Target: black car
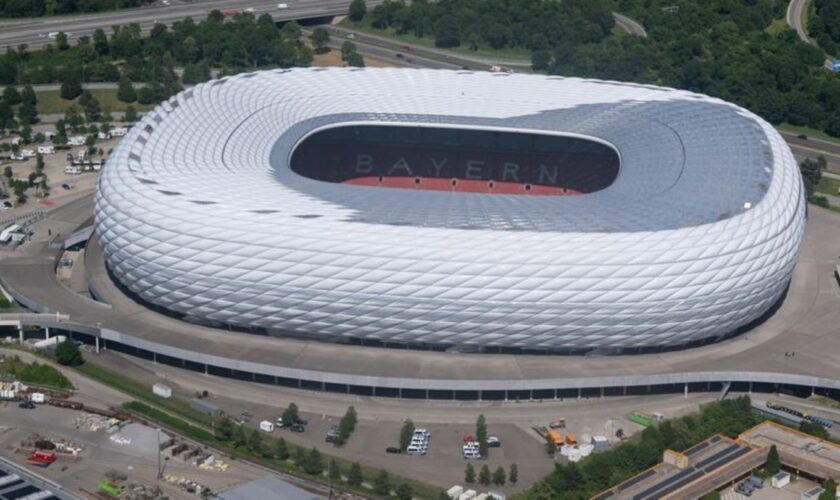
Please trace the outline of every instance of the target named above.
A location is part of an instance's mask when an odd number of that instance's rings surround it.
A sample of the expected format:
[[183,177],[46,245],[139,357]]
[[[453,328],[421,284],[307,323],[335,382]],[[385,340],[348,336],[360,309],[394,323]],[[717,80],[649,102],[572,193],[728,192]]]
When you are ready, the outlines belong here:
[[295,417],[293,421],[293,424],[296,425],[304,426],[308,425],[308,421],[305,420],[300,418],[301,417]]
[[402,452],[402,450],[400,448],[396,447],[387,447],[385,451],[387,452],[385,453],[397,454],[401,454]]
[[61,187],[66,190],[70,190],[71,188],[70,184],[64,183],[60,185],[62,186]]
[[305,429],[304,425],[298,423],[294,423],[290,428],[291,431],[301,433],[305,431]]
[[801,134],[797,135],[797,138],[804,140],[807,140],[808,138],[808,136],[804,134]]
[[19,403],[18,407],[24,409],[35,409],[35,405],[32,401],[28,400],[25,400],[20,403]]

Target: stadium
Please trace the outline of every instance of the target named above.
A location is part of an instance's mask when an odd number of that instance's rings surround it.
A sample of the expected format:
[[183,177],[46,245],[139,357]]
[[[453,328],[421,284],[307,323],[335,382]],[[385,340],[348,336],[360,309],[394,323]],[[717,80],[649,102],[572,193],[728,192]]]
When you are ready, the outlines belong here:
[[95,201],[95,227],[111,278],[136,301],[190,322],[255,333],[357,344],[488,351],[627,352],[698,345],[730,336],[767,316],[784,296],[802,243],[806,212],[801,178],[793,156],[777,132],[760,118],[734,105],[694,93],[642,85],[548,76],[434,70],[350,69],[297,69],[268,71],[223,78],[184,91],[147,114],[121,142],[101,175]]

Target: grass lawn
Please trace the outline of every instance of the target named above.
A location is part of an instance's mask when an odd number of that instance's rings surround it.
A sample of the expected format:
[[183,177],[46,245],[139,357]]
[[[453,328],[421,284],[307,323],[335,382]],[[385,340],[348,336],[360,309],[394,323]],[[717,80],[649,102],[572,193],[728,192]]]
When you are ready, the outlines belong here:
[[[393,29],[378,30],[372,27],[369,20],[365,19],[359,22],[352,22],[346,17],[339,25],[345,28],[398,40],[405,43],[431,48],[435,48],[434,43],[434,38],[430,36],[426,37],[418,37],[411,34],[396,34]],[[530,65],[530,59],[531,55],[530,51],[524,48],[509,48],[497,50],[487,46],[481,47],[477,50],[472,50],[462,45],[463,46],[453,48],[445,49],[446,50],[462,54],[485,58],[489,60],[497,59],[500,61],[509,60],[517,60],[524,64]]]
[[[70,106],[75,104],[81,112],[81,107],[77,103],[78,99],[72,100],[66,100],[61,98],[58,90],[49,90],[37,92],[37,110],[39,115],[48,114],[63,114]],[[103,113],[106,111],[112,112],[124,112],[128,105],[133,105],[139,112],[148,111],[154,107],[150,105],[141,105],[136,102],[131,104],[120,101],[116,98],[117,89],[91,89],[90,92],[97,100]]]
[[765,30],[768,34],[772,35],[776,35],[781,33],[789,29],[785,18],[779,18],[772,21],[771,23]]
[[812,138],[820,139],[835,142],[840,144],[840,138],[832,137],[820,130],[802,126],[796,126],[785,123],[783,123],[775,127],[778,129],[786,132],[790,132],[798,134],[804,134]]
[[820,193],[836,196],[840,193],[837,192],[840,187],[840,180],[827,178],[828,177],[822,177],[821,181],[820,181],[815,190]]

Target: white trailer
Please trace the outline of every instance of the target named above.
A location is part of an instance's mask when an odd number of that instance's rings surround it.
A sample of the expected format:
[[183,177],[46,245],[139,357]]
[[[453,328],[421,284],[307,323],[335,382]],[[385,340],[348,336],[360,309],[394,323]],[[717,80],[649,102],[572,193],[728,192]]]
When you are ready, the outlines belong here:
[[155,383],[153,386],[153,392],[154,394],[164,398],[170,398],[172,394],[172,388],[162,383]]
[[263,432],[271,433],[274,431],[275,427],[274,423],[271,422],[267,420],[264,420],[260,422],[260,430],[265,431]]

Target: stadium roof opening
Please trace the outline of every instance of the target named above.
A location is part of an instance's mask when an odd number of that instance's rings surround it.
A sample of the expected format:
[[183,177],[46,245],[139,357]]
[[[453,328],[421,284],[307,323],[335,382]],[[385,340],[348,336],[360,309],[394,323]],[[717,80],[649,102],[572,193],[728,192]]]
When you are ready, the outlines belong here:
[[616,178],[619,168],[619,156],[613,148],[599,141],[560,135],[526,132],[516,130],[402,125],[340,125],[317,131],[303,139],[293,151],[290,166],[295,173],[321,181],[359,185],[473,193],[521,195],[570,195],[591,193],[608,187]]

